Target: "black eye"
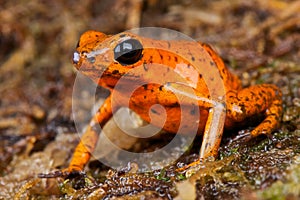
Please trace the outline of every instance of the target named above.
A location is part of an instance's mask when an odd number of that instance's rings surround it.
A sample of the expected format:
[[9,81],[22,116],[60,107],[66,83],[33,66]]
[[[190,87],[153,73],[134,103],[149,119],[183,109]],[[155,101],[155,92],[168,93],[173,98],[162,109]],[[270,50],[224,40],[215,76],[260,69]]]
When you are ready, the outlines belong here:
[[140,59],[142,55],[143,47],[141,43],[138,40],[134,39],[130,39],[126,40],[117,45],[114,49],[114,59],[123,65],[128,65],[136,63]]

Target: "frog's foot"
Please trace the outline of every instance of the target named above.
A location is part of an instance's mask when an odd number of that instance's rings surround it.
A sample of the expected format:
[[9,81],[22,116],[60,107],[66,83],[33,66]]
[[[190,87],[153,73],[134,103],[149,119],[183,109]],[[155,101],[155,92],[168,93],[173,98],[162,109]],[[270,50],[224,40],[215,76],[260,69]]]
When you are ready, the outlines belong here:
[[187,165],[180,168],[176,169],[177,172],[182,172],[186,171],[186,170],[194,167],[200,165],[198,164],[202,163],[202,160],[200,159],[197,160]]
[[255,137],[253,136],[252,135],[250,130],[242,130],[244,131],[239,131],[239,133],[234,137],[230,140],[229,144],[237,141],[241,143],[245,143],[249,141],[253,138]]
[[41,178],[55,178],[62,177],[60,178],[74,177],[78,176],[85,175],[85,172],[84,171],[68,168],[66,168],[66,169],[54,171],[49,173],[42,173],[38,174],[38,177]]
[[262,131],[263,130],[258,130],[257,132],[257,128],[251,131],[249,130],[244,130],[239,132],[239,134],[234,137],[234,138],[230,140],[229,144],[235,142],[244,143],[244,144],[255,138],[257,138],[257,136],[261,135],[265,135],[267,137],[272,140],[273,136],[271,133],[267,133]]

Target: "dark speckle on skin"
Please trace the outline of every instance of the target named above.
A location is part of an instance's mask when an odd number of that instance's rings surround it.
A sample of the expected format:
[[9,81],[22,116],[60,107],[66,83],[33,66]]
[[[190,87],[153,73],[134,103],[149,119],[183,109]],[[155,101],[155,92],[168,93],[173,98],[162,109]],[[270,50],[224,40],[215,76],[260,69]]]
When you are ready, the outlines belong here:
[[212,52],[210,51],[205,51],[211,56],[209,57],[213,57]]
[[112,74],[119,74],[119,71],[118,70],[114,70],[113,69]]
[[225,68],[222,69],[222,74],[225,74]]
[[175,55],[174,59],[177,64],[178,60],[178,59]]
[[151,108],[151,112],[155,114],[157,114],[159,113],[155,110]]
[[244,114],[246,112],[245,105],[243,104],[238,105],[240,106],[240,108]]
[[143,65],[144,70],[147,71],[148,71],[148,67],[146,62],[144,62]]
[[255,105],[254,103],[254,107],[257,109],[258,109],[262,106],[261,105],[256,103]]
[[224,78],[222,74],[220,74],[221,79],[223,80]]

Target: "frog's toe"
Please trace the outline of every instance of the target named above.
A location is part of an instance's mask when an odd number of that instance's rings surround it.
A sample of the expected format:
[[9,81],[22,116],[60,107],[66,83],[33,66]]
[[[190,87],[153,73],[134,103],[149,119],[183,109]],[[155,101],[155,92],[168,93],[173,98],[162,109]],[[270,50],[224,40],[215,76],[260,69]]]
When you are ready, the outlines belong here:
[[202,160],[200,159],[197,160],[189,164],[184,166],[177,169],[175,170],[178,172],[183,172],[190,168],[196,167],[197,166],[202,163]]
[[40,178],[51,178],[64,177],[64,173],[61,171],[52,171],[54,172],[44,173],[39,173],[38,176]]
[[244,143],[245,143],[252,139],[253,138],[253,134],[252,136],[251,131],[247,130],[242,130],[244,131],[240,131],[238,135],[236,135],[232,140],[231,138],[230,143],[238,141]]
[[67,168],[66,169],[54,171],[49,173],[42,173],[38,174],[38,177],[41,178],[55,178],[59,177],[63,178],[70,177],[74,177],[82,175],[86,174],[85,173],[84,171],[74,170]]

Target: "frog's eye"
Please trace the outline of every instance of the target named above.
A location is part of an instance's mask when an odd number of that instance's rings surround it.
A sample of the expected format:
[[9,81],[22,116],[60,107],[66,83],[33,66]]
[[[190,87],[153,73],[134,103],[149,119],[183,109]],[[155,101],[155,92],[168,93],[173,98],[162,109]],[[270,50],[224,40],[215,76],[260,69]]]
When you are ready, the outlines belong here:
[[114,59],[123,65],[128,65],[133,64],[140,60],[140,59],[142,55],[143,47],[141,43],[138,40],[134,39],[128,39],[118,44],[114,49]]

